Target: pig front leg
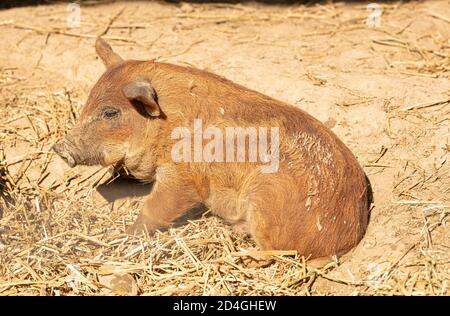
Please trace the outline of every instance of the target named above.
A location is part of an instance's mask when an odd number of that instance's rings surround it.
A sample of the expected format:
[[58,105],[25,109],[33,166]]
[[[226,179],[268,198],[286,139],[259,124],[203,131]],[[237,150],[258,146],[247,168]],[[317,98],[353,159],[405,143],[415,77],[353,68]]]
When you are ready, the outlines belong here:
[[165,168],[157,170],[157,172],[155,184],[151,193],[145,202],[142,210],[135,223],[127,229],[127,233],[134,234],[147,230],[149,234],[153,233],[156,229],[168,227],[178,218],[186,212],[201,203],[201,199],[195,189],[195,187],[186,175],[176,170]]

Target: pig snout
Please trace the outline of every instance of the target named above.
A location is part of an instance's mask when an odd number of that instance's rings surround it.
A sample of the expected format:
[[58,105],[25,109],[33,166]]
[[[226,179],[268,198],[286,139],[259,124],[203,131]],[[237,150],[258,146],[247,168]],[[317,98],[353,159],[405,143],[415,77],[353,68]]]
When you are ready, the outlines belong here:
[[77,165],[76,155],[75,155],[73,147],[71,146],[67,140],[62,140],[52,146],[52,150],[56,152],[70,167],[73,167]]

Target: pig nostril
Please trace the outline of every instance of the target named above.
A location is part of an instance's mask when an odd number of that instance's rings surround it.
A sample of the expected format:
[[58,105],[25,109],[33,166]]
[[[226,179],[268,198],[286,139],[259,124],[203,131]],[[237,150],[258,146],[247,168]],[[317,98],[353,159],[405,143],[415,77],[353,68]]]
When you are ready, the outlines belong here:
[[76,166],[76,162],[72,155],[70,153],[67,147],[64,143],[58,143],[54,145],[53,145],[51,149],[57,153],[70,167],[72,167]]
[[62,155],[61,156],[61,157],[70,167],[74,167],[76,164],[74,158],[69,155],[64,154]]
[[57,144],[55,144],[51,147],[51,151],[52,150],[58,154],[59,154],[59,151],[61,146],[58,142]]

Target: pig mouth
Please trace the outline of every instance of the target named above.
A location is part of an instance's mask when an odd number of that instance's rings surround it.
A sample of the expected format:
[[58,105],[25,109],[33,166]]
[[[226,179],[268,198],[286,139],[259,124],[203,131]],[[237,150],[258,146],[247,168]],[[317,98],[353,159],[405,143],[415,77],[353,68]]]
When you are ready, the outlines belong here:
[[93,165],[97,165],[108,166],[105,162],[103,156],[99,155],[98,150],[86,152],[87,151],[80,151],[69,139],[65,139],[53,145],[51,149],[72,168],[78,165],[84,165],[88,166]]

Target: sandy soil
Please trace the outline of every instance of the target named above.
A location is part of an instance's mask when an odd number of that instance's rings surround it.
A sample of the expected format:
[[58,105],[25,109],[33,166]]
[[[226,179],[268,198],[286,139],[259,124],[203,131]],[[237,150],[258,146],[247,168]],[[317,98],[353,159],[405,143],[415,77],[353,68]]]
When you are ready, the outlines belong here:
[[[304,109],[330,127],[354,152],[372,183],[374,201],[368,233],[358,247],[338,265],[300,286],[282,287],[285,291],[271,290],[273,294],[365,294],[436,295],[450,294],[450,233],[448,219],[450,204],[449,154],[450,150],[450,1],[438,1],[380,4],[383,10],[380,28],[370,28],[365,24],[368,13],[365,2],[303,5],[217,4],[120,2],[81,6],[81,27],[70,29],[66,27],[67,3],[15,8],[0,11],[0,116],[0,156],[5,173],[10,176],[4,188],[13,199],[19,196],[30,209],[44,197],[74,199],[87,208],[96,208],[95,218],[113,217],[105,229],[115,225],[119,230],[136,215],[141,197],[149,191],[150,187],[119,183],[94,189],[90,168],[71,170],[47,150],[75,120],[90,88],[104,70],[93,49],[95,35],[103,34],[122,57],[137,59],[156,59],[212,71],[251,88]],[[0,222],[0,294],[32,293],[57,295],[64,292],[65,284],[52,285],[44,263],[6,255],[14,253],[24,254],[40,240],[74,227],[82,227],[83,234],[89,236],[97,222],[93,220],[66,226],[53,218],[48,220],[54,231],[44,225],[30,225],[30,219],[4,197]],[[212,290],[218,281],[169,292],[156,291],[145,272],[136,272],[133,276],[141,293],[166,294],[222,294]],[[211,226],[228,228],[219,221],[209,218],[200,220]],[[254,269],[253,281],[274,267]],[[267,293],[248,288],[241,291],[228,291],[229,294]],[[77,211],[66,208],[61,218],[73,218]],[[92,258],[102,261],[92,249]],[[43,209],[41,216],[53,216]],[[101,293],[90,288],[87,294]],[[67,273],[63,267],[58,273]]]

